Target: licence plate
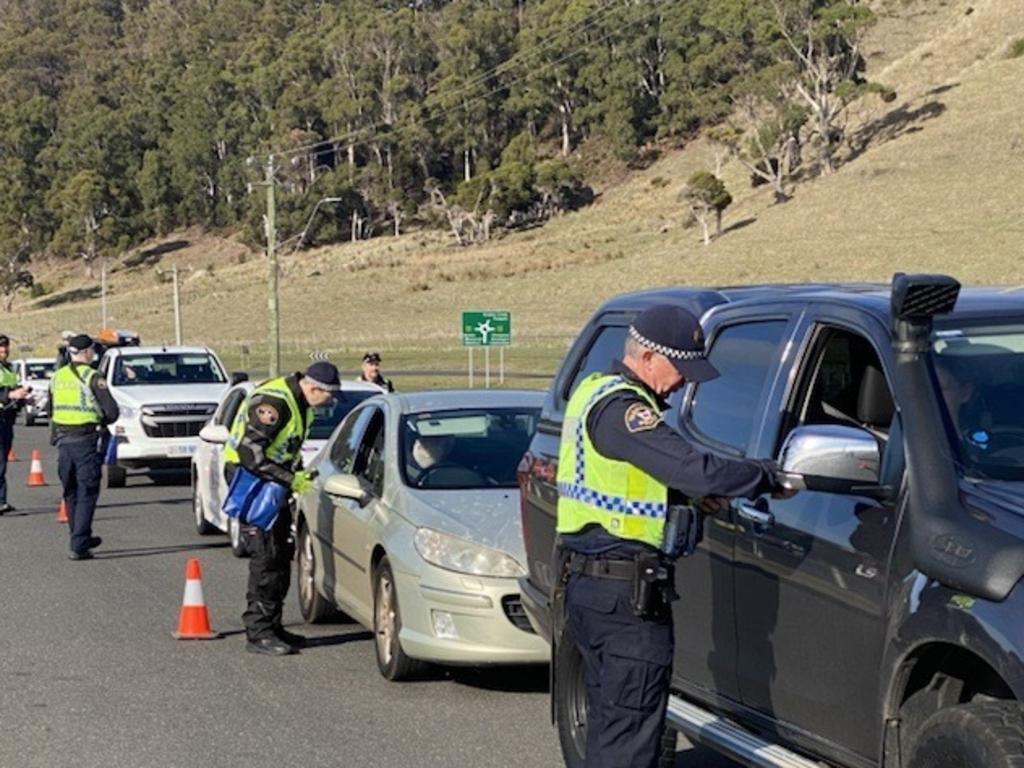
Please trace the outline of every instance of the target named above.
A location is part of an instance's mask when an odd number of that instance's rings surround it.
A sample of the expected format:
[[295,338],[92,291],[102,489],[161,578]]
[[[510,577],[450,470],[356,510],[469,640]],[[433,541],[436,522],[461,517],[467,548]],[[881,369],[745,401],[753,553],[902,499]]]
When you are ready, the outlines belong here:
[[197,446],[195,445],[179,445],[177,446],[171,446],[167,448],[167,456],[191,456],[196,452]]

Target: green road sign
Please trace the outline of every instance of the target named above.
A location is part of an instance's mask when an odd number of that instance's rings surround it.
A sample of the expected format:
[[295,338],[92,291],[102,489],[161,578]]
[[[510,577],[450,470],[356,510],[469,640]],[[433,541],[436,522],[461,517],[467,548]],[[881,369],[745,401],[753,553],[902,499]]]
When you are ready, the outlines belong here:
[[463,311],[462,316],[462,346],[478,347],[507,346],[511,345],[511,313],[507,311]]

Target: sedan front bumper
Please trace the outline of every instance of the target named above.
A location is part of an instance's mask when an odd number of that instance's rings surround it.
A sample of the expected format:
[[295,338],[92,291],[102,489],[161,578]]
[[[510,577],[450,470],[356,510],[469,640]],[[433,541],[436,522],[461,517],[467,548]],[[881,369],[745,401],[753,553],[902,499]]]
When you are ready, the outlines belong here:
[[400,639],[403,650],[411,657],[448,664],[499,664],[548,663],[551,650],[544,640],[531,631],[523,613],[515,579],[486,578],[458,574],[425,564],[421,575],[396,572],[395,577],[402,623]]

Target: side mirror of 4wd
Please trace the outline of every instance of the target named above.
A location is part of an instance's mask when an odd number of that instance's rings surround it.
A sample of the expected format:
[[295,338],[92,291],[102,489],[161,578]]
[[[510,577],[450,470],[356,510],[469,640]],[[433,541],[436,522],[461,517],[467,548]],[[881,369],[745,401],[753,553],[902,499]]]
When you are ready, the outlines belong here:
[[783,473],[802,476],[804,486],[809,490],[833,493],[878,496],[888,495],[888,490],[879,486],[880,451],[878,441],[870,432],[856,427],[837,425],[813,425],[795,428],[786,439],[780,455],[780,466]]

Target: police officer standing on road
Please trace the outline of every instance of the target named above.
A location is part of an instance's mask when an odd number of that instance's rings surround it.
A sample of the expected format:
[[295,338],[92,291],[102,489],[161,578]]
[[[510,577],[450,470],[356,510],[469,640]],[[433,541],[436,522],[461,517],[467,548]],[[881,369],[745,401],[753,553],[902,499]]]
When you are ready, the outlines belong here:
[[[675,599],[673,558],[691,553],[699,538],[703,515],[724,508],[728,497],[753,497],[778,489],[771,462],[732,460],[702,453],[662,420],[667,397],[688,381],[705,382],[719,375],[706,358],[704,338],[697,318],[680,307],[657,305],[639,314],[630,328],[622,360],[611,373],[591,375],[580,383],[567,405],[557,476],[559,492],[557,523],[560,569],[569,635],[583,657],[588,709],[586,768],[652,768],[657,765],[664,724],[674,647],[670,602]],[[700,513],[689,506],[689,499],[699,499]],[[560,594],[554,601],[561,617]]]
[[6,480],[7,458],[13,444],[14,424],[18,413],[30,395],[29,390],[20,385],[19,376],[8,361],[10,341],[8,336],[0,334],[0,516],[15,509],[7,502],[7,484]]
[[70,547],[69,559],[85,560],[93,558],[91,550],[102,543],[101,537],[92,535],[92,522],[100,490],[102,471],[101,447],[107,426],[118,419],[119,409],[104,380],[90,365],[95,355],[92,338],[82,333],[71,338],[66,345],[70,361],[55,372],[51,381],[51,422],[52,442],[58,447],[58,472],[63,488],[63,495],[69,515]]
[[381,360],[380,354],[376,352],[368,352],[363,356],[361,364],[361,374],[358,380],[371,383],[381,387],[388,392],[394,392],[394,387],[392,381],[384,377],[380,372]]
[[[311,489],[312,476],[301,468],[301,448],[313,423],[314,409],[327,404],[341,388],[338,370],[332,363],[322,361],[311,364],[304,374],[299,372],[267,381],[256,387],[237,416],[224,452],[226,471],[230,480],[240,465],[262,479],[288,486],[298,494]],[[306,638],[284,630],[282,623],[283,602],[288,590],[294,545],[291,531],[292,515],[287,499],[270,530],[257,529],[249,544],[251,557],[246,610],[243,615],[247,638],[246,651],[277,655],[295,654]]]

